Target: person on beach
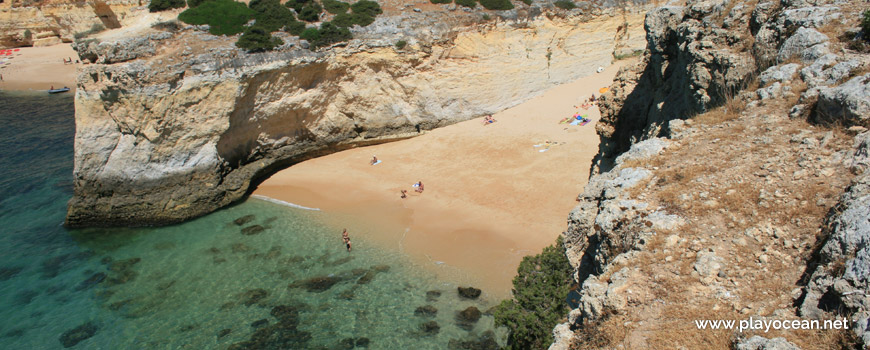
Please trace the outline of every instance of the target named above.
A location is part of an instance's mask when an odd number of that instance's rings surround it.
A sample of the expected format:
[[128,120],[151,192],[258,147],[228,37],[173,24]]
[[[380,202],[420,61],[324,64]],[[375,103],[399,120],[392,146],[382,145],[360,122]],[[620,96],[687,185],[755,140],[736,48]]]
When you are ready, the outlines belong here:
[[495,122],[495,121],[492,116],[493,115],[488,115],[488,116],[484,118],[483,125],[487,125]]
[[349,235],[346,228],[345,228],[342,233],[342,238],[347,248],[348,252],[352,251],[351,250],[351,243],[349,237]]
[[407,198],[407,190],[403,190],[405,189],[401,190],[401,198],[403,199]]
[[376,156],[373,156],[372,160],[370,161],[370,165],[374,165],[374,164],[378,163],[378,160]]
[[424,190],[424,186],[422,182],[420,180],[416,185],[415,183],[415,187],[417,187],[415,191],[419,193],[422,193]]

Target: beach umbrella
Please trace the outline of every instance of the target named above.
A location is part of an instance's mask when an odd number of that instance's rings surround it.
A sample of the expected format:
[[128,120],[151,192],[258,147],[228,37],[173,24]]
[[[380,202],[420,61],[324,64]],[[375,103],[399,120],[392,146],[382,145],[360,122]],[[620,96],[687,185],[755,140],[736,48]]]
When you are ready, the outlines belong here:
[[599,89],[599,93],[603,93],[602,94],[607,92],[608,90],[608,88],[606,87],[602,87],[604,88]]
[[21,50],[19,49],[16,48],[16,49],[13,50],[16,51],[16,52]]

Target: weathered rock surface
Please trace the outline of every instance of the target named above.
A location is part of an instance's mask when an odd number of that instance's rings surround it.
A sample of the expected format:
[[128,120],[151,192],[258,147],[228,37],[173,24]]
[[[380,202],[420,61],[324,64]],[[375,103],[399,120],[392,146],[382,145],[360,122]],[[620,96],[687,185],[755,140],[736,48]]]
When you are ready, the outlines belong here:
[[105,28],[117,28],[121,26],[120,21],[127,17],[142,13],[147,10],[141,7],[141,3],[135,0],[83,1],[30,1],[24,2],[10,1],[0,2],[0,46],[46,46],[64,42],[72,42],[76,33],[88,32],[96,25]]
[[[628,13],[628,30],[620,18],[583,16],[573,17],[519,16],[483,25],[456,26],[447,21],[428,27],[407,26],[407,17],[386,17],[357,33],[357,38],[344,45],[316,52],[298,48],[298,42],[289,39],[281,51],[248,55],[232,46],[233,38],[215,37],[189,26],[173,32],[149,28],[124,36],[100,35],[103,40],[77,43],[75,47],[83,58],[96,63],[85,66],[79,74],[76,98],[75,189],[68,208],[67,223],[71,227],[168,224],[199,216],[241,199],[260,180],[282,168],[305,159],[356,146],[414,136],[422,131],[494,112],[519,104],[548,88],[593,73],[597,67],[609,65],[614,48],[627,46],[640,36],[640,15]],[[393,43],[404,35],[414,35],[405,49],[395,50]]]
[[770,339],[759,336],[756,335],[739,341],[736,347],[737,350],[800,350],[800,348],[781,337]]
[[870,73],[861,76],[857,76],[842,84],[831,88],[824,87],[819,89],[819,96],[814,113],[815,120],[822,123],[843,125],[847,127],[852,126],[858,126],[870,128],[870,86]]

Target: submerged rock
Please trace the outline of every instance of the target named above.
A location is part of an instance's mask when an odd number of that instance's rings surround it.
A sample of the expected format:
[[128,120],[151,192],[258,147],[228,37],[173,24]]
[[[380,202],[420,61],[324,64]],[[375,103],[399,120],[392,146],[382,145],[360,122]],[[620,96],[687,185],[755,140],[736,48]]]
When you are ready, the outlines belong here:
[[225,336],[230,334],[232,331],[231,329],[227,328],[219,331],[217,335],[217,339],[218,337],[219,339]]
[[255,289],[249,290],[241,294],[240,298],[245,306],[250,306],[260,301],[268,296],[268,292],[266,290],[257,288],[259,289]]
[[238,253],[247,252],[251,250],[252,249],[248,246],[242,243],[234,243],[231,247],[231,251],[234,253]]
[[460,297],[468,299],[476,299],[480,296],[482,291],[479,289],[472,287],[458,287],[458,293]]
[[467,330],[471,330],[476,322],[480,319],[482,314],[478,308],[471,306],[462,311],[458,312],[456,316],[457,325],[461,328]]
[[298,308],[288,305],[278,305],[280,306],[273,307],[270,314],[277,319],[281,323],[287,324],[298,325]]
[[336,284],[342,281],[341,277],[333,276],[320,276],[304,280],[296,281],[289,285],[290,288],[305,288],[309,292],[322,292],[327,290],[331,288]]
[[475,339],[462,340],[460,339],[451,339],[448,343],[448,348],[452,350],[496,350],[500,348],[497,341],[496,341],[494,332],[490,331],[486,331],[479,337]]
[[39,292],[31,290],[23,290],[16,294],[15,301],[17,304],[24,305],[31,303],[33,299],[39,295]]
[[250,222],[254,220],[255,219],[255,215],[251,214],[252,215],[246,215],[238,218],[233,221],[233,223],[239,226],[241,226]]
[[353,349],[355,346],[355,339],[353,338],[347,338],[343,339],[339,342],[338,349]]
[[370,339],[365,337],[361,337],[356,340],[356,347],[361,347],[366,348],[368,347],[370,343]]
[[15,266],[17,267],[6,267],[0,268],[0,281],[5,281],[10,279],[15,276],[23,270],[23,267],[19,267]]
[[440,296],[441,296],[441,293],[442,292],[433,290],[434,291],[427,291],[426,294],[426,300],[430,302],[437,301]]
[[436,321],[428,321],[428,322],[421,323],[419,327],[421,331],[422,331],[424,335],[434,335],[439,333],[440,331],[440,327]]
[[427,317],[435,317],[437,313],[438,309],[431,305],[427,305],[423,306],[417,307],[414,313],[418,316]]
[[240,230],[243,235],[255,235],[260,233],[266,229],[262,226],[258,225],[254,225],[252,226],[246,227]]
[[95,335],[98,329],[92,322],[88,322],[77,327],[67,331],[62,334],[59,339],[60,343],[66,348],[74,346],[80,342],[90,338]]
[[79,286],[75,289],[78,291],[90,288],[102,282],[106,279],[107,275],[108,274],[100,272],[94,274],[79,284]]
[[269,320],[267,319],[262,319],[255,321],[250,324],[251,328],[258,329],[256,328],[260,328],[269,324]]

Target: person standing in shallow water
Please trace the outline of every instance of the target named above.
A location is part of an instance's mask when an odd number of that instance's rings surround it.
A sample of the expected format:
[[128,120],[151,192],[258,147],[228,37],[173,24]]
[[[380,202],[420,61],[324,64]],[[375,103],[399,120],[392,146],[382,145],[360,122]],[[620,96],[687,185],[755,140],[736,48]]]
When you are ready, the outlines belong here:
[[343,241],[345,244],[347,248],[347,251],[350,252],[351,250],[351,243],[349,237],[349,235],[346,228],[345,228],[342,233]]

